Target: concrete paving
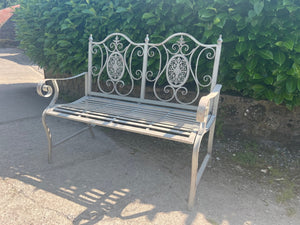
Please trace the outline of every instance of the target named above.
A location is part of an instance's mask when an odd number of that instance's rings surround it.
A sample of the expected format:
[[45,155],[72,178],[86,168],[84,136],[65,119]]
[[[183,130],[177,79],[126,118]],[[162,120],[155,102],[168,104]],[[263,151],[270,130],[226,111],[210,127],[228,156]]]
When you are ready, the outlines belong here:
[[[41,112],[51,100],[37,96],[35,90],[36,84],[43,76],[42,71],[32,64],[19,49],[0,49],[0,214],[0,225],[43,224],[128,224],[139,225],[143,224],[198,225],[239,225],[274,225],[297,224],[300,220],[298,208],[293,216],[287,215],[285,206],[276,204],[271,192],[251,181],[217,169],[219,161],[213,160],[213,167],[207,170],[198,189],[196,205],[192,211],[187,211],[187,200],[189,185],[191,146],[139,135],[96,127],[95,132],[96,138],[92,138],[87,131],[54,149],[53,164],[47,164],[47,141],[41,122]],[[48,123],[55,139],[66,136],[84,125],[55,118],[48,118]]]

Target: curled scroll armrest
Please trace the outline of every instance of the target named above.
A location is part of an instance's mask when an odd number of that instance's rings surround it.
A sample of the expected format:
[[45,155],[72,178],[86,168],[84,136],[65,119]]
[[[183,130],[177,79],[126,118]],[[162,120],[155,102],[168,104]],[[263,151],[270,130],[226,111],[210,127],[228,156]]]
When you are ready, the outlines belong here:
[[[62,81],[74,79],[80,77],[87,74],[84,72],[77,75],[71,77],[65,78],[61,78],[45,79],[39,82],[37,86],[37,92],[40,96],[45,97],[50,97],[53,93],[53,89],[54,87],[54,95],[52,100],[49,105],[49,106],[53,105],[56,101],[59,93],[59,89],[57,83],[57,81]],[[49,85],[46,82],[48,81],[52,81],[52,82],[53,88]]]
[[217,100],[217,101],[214,102],[214,110],[213,114],[216,114],[217,107],[218,101],[218,99],[222,85],[218,84],[217,84],[210,94],[207,95],[202,97],[199,102],[199,104],[197,110],[197,114],[196,119],[198,122],[205,123],[207,122],[208,115],[210,111],[211,101],[212,100]]
[[77,78],[86,74],[86,72],[84,72],[77,75],[71,77],[65,78],[51,78],[42,80],[38,83],[37,88],[37,92],[40,96],[45,97],[49,97],[53,94],[53,90],[51,86],[45,83],[48,81],[52,81],[52,82],[54,86],[54,90],[55,88],[56,81],[62,81],[69,80]]

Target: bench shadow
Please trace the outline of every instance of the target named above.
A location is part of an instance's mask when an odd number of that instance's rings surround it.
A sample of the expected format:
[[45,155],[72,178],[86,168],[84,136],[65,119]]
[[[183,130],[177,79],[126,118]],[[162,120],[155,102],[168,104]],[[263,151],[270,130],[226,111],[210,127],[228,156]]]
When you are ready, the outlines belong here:
[[[105,222],[110,218],[117,223],[149,224],[156,223],[159,217],[164,217],[163,221],[174,218],[179,212],[181,221],[173,224],[194,224],[199,221],[199,213],[205,224],[211,224],[207,207],[203,206],[209,199],[202,202],[203,190],[207,192],[207,187],[200,185],[198,189],[201,193],[200,200],[196,200],[196,207],[191,211],[187,211],[187,200],[189,191],[190,173],[190,165],[192,146],[161,139],[105,128],[96,127],[94,131],[97,138],[92,138],[88,131],[54,149],[53,156],[54,164],[47,164],[47,142],[40,120],[31,119],[32,134],[37,142],[29,142],[33,138],[30,134],[17,142],[26,143],[15,149],[13,145],[9,145],[13,151],[10,157],[16,160],[8,160],[7,166],[9,170],[0,170],[0,177],[14,179],[33,186],[35,190],[43,190],[56,196],[61,197],[63,202],[67,200],[78,205],[81,209],[79,213],[68,209],[68,218],[74,225],[85,224],[90,225]],[[50,117],[49,125],[54,128],[54,139],[70,133],[72,129],[79,129],[84,125],[73,122]],[[211,221],[224,221],[224,217],[221,215]],[[22,129],[17,131],[17,136],[22,133]],[[15,130],[13,125],[8,129]],[[206,179],[204,174],[204,184]],[[17,153],[21,156],[16,157]]]
[[[177,145],[169,141],[163,141],[153,138],[104,128],[96,128],[96,138],[91,138],[88,132],[81,134],[80,140],[71,140],[54,150],[54,164],[46,164],[46,140],[43,146],[32,149],[33,154],[23,156],[21,161],[17,160],[10,166],[10,173],[0,172],[1,177],[16,179],[30,185],[34,186],[36,190],[41,189],[47,192],[52,193],[86,208],[86,209],[72,219],[73,224],[96,224],[106,216],[123,220],[128,220],[145,217],[150,221],[154,220],[158,213],[168,213],[174,211],[181,211],[189,215],[186,221],[193,221],[196,211],[187,212],[187,199],[189,188],[189,174],[190,152],[185,151],[192,146],[181,144]],[[106,147],[101,151],[101,144],[97,138],[104,134],[106,139],[110,139],[117,144],[110,149]],[[41,138],[45,138],[41,132],[40,127],[36,127],[34,133],[41,133]],[[58,120],[61,126],[66,126],[65,122]],[[89,147],[85,144],[87,142],[96,144]],[[181,184],[176,183],[181,180]],[[155,184],[156,178],[158,182]]]

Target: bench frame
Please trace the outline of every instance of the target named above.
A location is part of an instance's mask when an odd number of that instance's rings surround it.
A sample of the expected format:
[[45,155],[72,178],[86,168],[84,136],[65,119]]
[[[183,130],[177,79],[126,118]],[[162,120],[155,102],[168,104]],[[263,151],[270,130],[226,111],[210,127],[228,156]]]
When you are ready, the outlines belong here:
[[[172,35],[162,42],[157,44],[149,43],[148,34],[145,39],[145,43],[134,43],[126,35],[119,33],[113,33],[105,38],[102,42],[94,42],[91,34],[89,39],[88,62],[88,71],[68,78],[48,79],[42,80],[37,87],[37,91],[40,96],[47,97],[54,96],[48,106],[43,112],[42,117],[42,121],[48,140],[48,163],[52,162],[52,149],[66,141],[88,129],[93,137],[95,136],[92,129],[96,125],[129,131],[185,143],[193,145],[191,173],[191,180],[188,204],[188,208],[192,210],[198,184],[211,157],[212,153],[213,140],[220,92],[222,86],[216,83],[218,72],[222,41],[222,36],[219,37],[217,44],[207,45],[198,42],[195,38],[188,34],[184,33],[177,33]],[[176,60],[183,62],[183,66],[186,66],[188,72],[184,71],[186,76],[192,70],[191,61],[183,51],[186,45],[184,38],[188,38],[196,44],[196,50],[199,46],[213,51],[213,56],[207,54],[206,57],[214,60],[213,64],[212,75],[209,77],[210,93],[200,98],[198,106],[183,103],[176,97],[177,91],[175,90],[182,88],[186,81],[185,77],[179,79],[175,82],[172,77],[167,77],[169,83],[171,88],[176,91],[172,97],[173,101],[161,99],[157,96],[158,100],[151,100],[145,98],[146,83],[152,81],[156,83],[155,79],[151,80],[149,77],[148,64],[148,58],[151,57],[151,51],[158,51],[161,58],[160,47],[166,52],[167,59],[165,66],[160,66],[159,71],[165,71],[166,77],[172,62]],[[157,123],[149,124],[145,124],[146,128],[139,127],[140,120],[136,119],[127,120],[122,122],[116,122],[119,117],[107,121],[109,114],[97,113],[91,113],[85,110],[74,111],[64,107],[70,107],[73,105],[63,104],[55,104],[59,94],[59,87],[57,81],[65,81],[85,76],[85,95],[82,99],[86,102],[90,100],[103,99],[108,102],[112,102],[132,106],[136,105],[137,107],[144,106],[148,109],[154,108],[154,112],[161,112],[165,109],[171,109],[177,113],[187,113],[194,112],[195,121],[197,128],[190,132],[188,137],[176,135],[176,132],[181,133],[186,131],[178,128],[174,132],[173,127],[159,124],[158,128],[151,130]],[[103,68],[108,67],[109,63],[114,62],[112,57],[123,59],[119,62],[120,68],[113,64],[115,70],[107,68],[109,78],[116,84],[121,82],[122,74],[115,71],[126,70],[132,74],[131,68],[126,63],[126,50],[123,51],[119,50],[120,45],[119,38],[123,38],[131,46],[133,46],[132,51],[136,51],[138,56],[142,57],[143,66],[141,70],[135,74],[140,74],[140,79],[141,86],[139,98],[133,98],[123,94],[119,93],[117,89],[114,90],[118,95],[113,95],[104,91],[100,93],[94,93],[92,85],[92,80],[95,75],[93,63],[93,55],[95,52],[95,46],[100,49],[100,45],[104,43],[112,37],[116,37],[113,41],[114,51],[107,51],[105,62],[101,64]],[[86,123],[88,126],[54,144],[52,141],[50,130],[46,123],[46,116],[49,115],[81,122]],[[199,168],[199,152],[202,139],[207,132],[209,133],[208,141],[207,152]],[[166,45],[170,39],[180,37],[179,40],[172,45],[174,51],[176,48],[177,53],[169,55]],[[182,70],[173,74],[178,75],[184,74]],[[96,75],[101,76],[101,70]],[[164,72],[158,72],[158,76]],[[170,129],[173,133],[169,134]],[[110,48],[105,46],[106,50]],[[52,85],[47,83],[51,81]],[[197,68],[195,73],[197,76]],[[111,76],[112,71],[114,76]]]

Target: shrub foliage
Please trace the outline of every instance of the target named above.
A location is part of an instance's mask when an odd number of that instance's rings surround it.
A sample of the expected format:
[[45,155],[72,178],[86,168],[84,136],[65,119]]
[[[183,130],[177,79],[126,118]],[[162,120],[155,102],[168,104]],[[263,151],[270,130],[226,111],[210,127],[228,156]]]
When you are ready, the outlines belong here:
[[112,32],[119,31],[124,33],[137,42],[143,42],[145,35],[149,33],[151,41],[160,41],[165,37],[175,32],[187,32],[203,42],[215,42],[219,34],[223,34],[224,41],[220,71],[220,79],[224,86],[225,90],[260,99],[267,99],[279,104],[283,103],[290,108],[300,104],[300,0],[142,0],[20,0],[21,8],[16,11],[17,33],[21,46],[32,59],[42,67],[64,73],[74,73],[86,71],[87,45],[88,36],[91,32],[96,40],[100,40]]

